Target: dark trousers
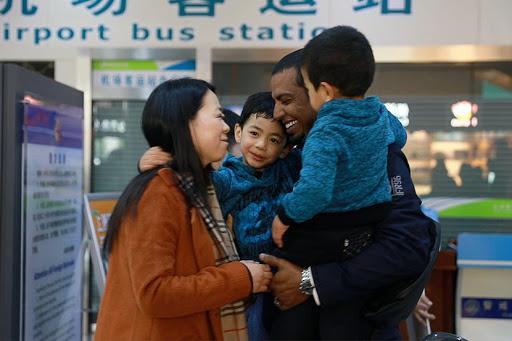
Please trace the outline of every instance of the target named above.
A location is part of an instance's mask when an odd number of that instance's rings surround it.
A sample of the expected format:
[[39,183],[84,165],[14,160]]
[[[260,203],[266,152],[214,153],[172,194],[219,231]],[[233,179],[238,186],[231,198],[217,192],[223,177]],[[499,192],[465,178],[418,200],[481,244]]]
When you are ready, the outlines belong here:
[[271,328],[270,339],[277,340],[369,340],[376,336],[380,338],[385,335],[394,333],[388,328],[381,330],[375,335],[373,335],[377,330],[371,321],[364,318],[362,314],[364,302],[351,302],[341,305],[329,307],[318,307],[311,296],[305,303],[288,310],[278,312],[274,318],[273,323]]
[[292,224],[283,237],[284,246],[279,249],[275,249],[273,253],[277,257],[286,259],[299,266],[304,267],[316,264],[327,264],[333,262],[340,262],[353,257],[361,252],[372,243],[375,225],[383,220],[388,216],[391,209],[391,203],[383,203],[353,211],[329,213],[322,213],[305,222]]
[[277,310],[272,323],[270,337],[271,340],[311,340],[318,339],[318,323],[319,309],[314,302],[313,298],[309,298],[307,301],[286,311],[281,311]]

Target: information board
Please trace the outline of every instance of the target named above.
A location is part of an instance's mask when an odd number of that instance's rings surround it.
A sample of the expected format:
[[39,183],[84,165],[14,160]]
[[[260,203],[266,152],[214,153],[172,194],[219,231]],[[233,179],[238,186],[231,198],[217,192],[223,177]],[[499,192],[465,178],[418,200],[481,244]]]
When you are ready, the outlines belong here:
[[77,107],[47,104],[25,95],[24,106],[23,139],[23,163],[22,216],[23,222],[22,255],[24,267],[22,285],[22,334],[24,340],[79,340],[81,336],[81,287],[82,265],[81,255],[82,229],[83,157],[83,109]]

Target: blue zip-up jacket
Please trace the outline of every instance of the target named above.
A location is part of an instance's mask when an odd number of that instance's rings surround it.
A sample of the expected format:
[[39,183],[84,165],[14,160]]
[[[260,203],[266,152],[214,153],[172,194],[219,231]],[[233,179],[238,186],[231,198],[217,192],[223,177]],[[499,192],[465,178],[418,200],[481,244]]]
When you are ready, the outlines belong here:
[[406,131],[396,117],[390,113],[377,97],[368,97],[360,100],[348,99],[335,99],[324,104],[318,114],[316,122],[307,137],[302,153],[303,164],[299,180],[292,191],[283,198],[283,210],[280,210],[280,218],[286,224],[303,222],[312,218],[319,213],[346,212],[391,201],[388,178],[386,169],[388,145],[396,143],[400,148],[404,146],[407,138]]
[[273,248],[271,233],[272,222],[278,206],[284,195],[292,190],[294,182],[298,179],[301,163],[300,149],[293,149],[285,159],[279,159],[273,164],[267,167],[261,172],[257,172],[252,168],[245,164],[242,157],[228,156],[220,169],[214,172],[212,178],[224,218],[231,214],[233,219],[234,232],[236,243],[241,259],[250,259],[258,261],[259,253],[270,252]]

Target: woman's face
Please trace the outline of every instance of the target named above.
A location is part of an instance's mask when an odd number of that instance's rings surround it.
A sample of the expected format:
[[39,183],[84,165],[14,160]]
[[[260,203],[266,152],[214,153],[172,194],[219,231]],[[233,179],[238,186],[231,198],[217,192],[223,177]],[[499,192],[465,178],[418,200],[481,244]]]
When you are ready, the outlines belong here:
[[229,126],[223,121],[223,114],[217,97],[210,89],[203,98],[201,107],[197,113],[194,119],[189,122],[190,131],[194,145],[203,166],[206,166],[211,163],[223,159],[226,153],[228,145],[228,139],[227,134],[229,131]]

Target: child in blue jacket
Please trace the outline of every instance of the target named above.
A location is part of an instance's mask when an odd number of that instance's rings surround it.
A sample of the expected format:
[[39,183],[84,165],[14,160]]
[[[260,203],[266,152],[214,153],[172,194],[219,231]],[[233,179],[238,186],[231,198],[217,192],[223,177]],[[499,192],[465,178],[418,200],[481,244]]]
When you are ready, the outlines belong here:
[[[212,174],[212,179],[225,218],[231,215],[233,222],[233,226],[236,245],[241,259],[250,259],[258,261],[260,253],[267,253],[274,249],[271,233],[272,221],[278,206],[284,195],[292,190],[294,182],[297,181],[300,168],[300,154],[298,150],[292,150],[286,158],[287,150],[287,137],[283,123],[273,120],[274,102],[270,92],[261,92],[253,95],[248,98],[242,111],[240,121],[235,127],[235,139],[240,145],[242,156],[236,157],[229,155],[220,168]],[[271,306],[271,299],[269,294],[258,294],[247,312],[249,335],[251,340],[260,340],[267,339],[267,334],[262,319],[264,310]]]
[[[390,187],[386,168],[388,146],[394,143],[401,148],[405,145],[407,136],[404,128],[395,116],[391,114],[377,97],[364,97],[372,82],[375,68],[374,58],[371,47],[364,35],[352,27],[339,26],[327,30],[309,42],[303,50],[303,65],[301,71],[312,108],[318,113],[316,121],[306,138],[302,154],[303,162],[299,180],[292,191],[283,198],[273,225],[273,240],[279,247],[283,247],[283,236],[290,225],[303,223],[312,219],[319,214],[329,214],[346,213],[347,223],[352,226],[376,223],[384,219],[389,212],[391,200]],[[290,253],[291,260],[297,261],[294,254]],[[364,212],[364,214],[354,214],[354,212]],[[302,254],[311,250],[301,250]],[[313,258],[308,262],[318,262]]]

